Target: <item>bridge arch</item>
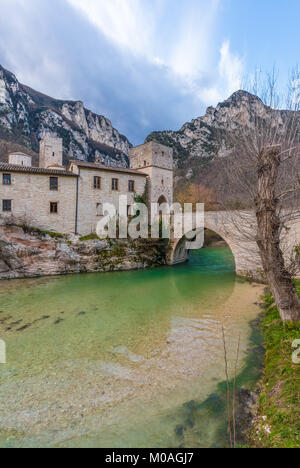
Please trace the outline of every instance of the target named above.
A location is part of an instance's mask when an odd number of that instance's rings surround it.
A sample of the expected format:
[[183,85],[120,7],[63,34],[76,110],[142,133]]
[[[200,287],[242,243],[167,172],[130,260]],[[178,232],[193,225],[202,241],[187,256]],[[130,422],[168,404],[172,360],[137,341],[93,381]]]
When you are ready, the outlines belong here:
[[[257,232],[257,226],[255,213],[250,211],[233,211],[231,212],[205,212],[204,223],[204,227],[218,234],[228,245],[234,257],[237,275],[261,281],[265,280],[261,259],[256,240]],[[284,238],[282,238],[284,254],[287,262],[289,262],[294,251],[295,245],[299,244],[300,234],[300,221],[292,219],[287,224],[288,228]],[[171,239],[167,262],[171,265],[185,262],[188,258],[188,252],[186,249],[186,238],[180,239]],[[297,275],[299,278],[300,274],[298,271]]]
[[[185,236],[180,239],[175,239],[173,242],[171,256],[171,262],[173,265],[183,263],[188,260],[189,256],[189,251],[186,247],[187,240]],[[224,235],[224,232],[215,228],[215,226],[208,222],[205,222],[204,228],[209,230],[217,234],[220,238],[226,242],[232,253],[235,261],[235,265],[237,265],[237,260],[238,252],[237,252],[234,244],[228,236]]]
[[[261,279],[262,270],[262,266],[257,244],[255,238],[257,229],[256,220],[254,214],[250,212],[205,212],[204,221],[204,228],[208,229],[218,234],[228,245],[233,255],[237,274],[243,276]],[[185,238],[180,239],[171,239],[170,244],[170,248],[168,256],[168,263],[172,265],[182,263],[188,260],[188,252],[185,245]]]

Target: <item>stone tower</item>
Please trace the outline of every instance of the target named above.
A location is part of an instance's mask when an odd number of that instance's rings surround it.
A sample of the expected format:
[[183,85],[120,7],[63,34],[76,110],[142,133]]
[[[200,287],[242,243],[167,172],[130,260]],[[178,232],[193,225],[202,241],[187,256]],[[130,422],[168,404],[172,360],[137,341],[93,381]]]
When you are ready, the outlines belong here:
[[46,135],[41,141],[40,144],[40,162],[39,164],[41,168],[63,169],[63,150],[62,139]]
[[171,206],[173,203],[173,174],[174,170],[173,161],[173,149],[155,142],[150,142],[143,145],[130,149],[129,154],[131,168],[147,174],[148,175],[147,192],[149,204],[154,203],[161,203],[166,202]]

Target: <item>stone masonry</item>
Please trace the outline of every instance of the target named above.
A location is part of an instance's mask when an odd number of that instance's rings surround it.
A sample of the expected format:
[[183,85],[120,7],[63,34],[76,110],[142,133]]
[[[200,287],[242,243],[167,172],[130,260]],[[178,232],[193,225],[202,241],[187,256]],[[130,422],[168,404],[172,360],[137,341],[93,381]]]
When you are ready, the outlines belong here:
[[130,149],[129,154],[131,168],[146,173],[148,176],[148,199],[150,203],[156,203],[160,200],[162,202],[166,202],[171,206],[173,203],[173,174],[174,170],[173,159],[173,149],[154,142],[149,142],[149,143]]
[[40,167],[45,168],[49,168],[64,169],[62,164],[63,158],[63,152],[62,139],[49,136],[47,136],[41,140],[40,145]]
[[147,189],[149,206],[151,202],[165,201],[171,204],[173,200],[173,149],[155,143],[151,143],[134,148],[130,153],[131,165],[129,169],[105,166],[97,163],[89,163],[76,160],[70,162],[67,167],[63,167],[63,158],[62,139],[47,136],[40,142],[40,167],[32,167],[30,155],[10,155],[8,164],[0,164],[0,224],[6,223],[31,226],[43,230],[66,234],[78,234],[83,236],[95,233],[97,224],[104,214],[103,209],[104,203],[112,203],[118,211],[120,195],[127,196],[128,215],[132,213],[132,207],[136,195],[143,195]]

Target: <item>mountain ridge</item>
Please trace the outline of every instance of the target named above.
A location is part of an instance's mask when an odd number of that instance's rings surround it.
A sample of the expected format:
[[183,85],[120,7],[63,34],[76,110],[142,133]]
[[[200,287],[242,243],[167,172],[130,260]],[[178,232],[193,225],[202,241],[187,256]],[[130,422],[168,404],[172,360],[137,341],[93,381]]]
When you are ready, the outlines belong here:
[[[70,159],[78,159],[93,162],[96,158],[106,165],[124,167],[129,167],[128,151],[132,146],[128,139],[113,128],[110,120],[85,108],[82,101],[62,100],[53,98],[20,83],[12,72],[5,70],[0,64],[0,162],[7,162],[8,154],[13,151],[29,152],[33,157],[33,164],[38,165],[39,140],[47,133],[63,138],[64,156],[64,164]],[[233,149],[233,138],[237,130],[253,128],[258,117],[265,125],[274,124],[283,132],[290,110],[275,110],[265,105],[260,98],[244,90],[239,90],[215,107],[210,106],[203,115],[183,124],[178,131],[170,130],[150,133],[145,141],[155,141],[174,148],[175,174],[175,190],[184,190],[189,184],[194,183],[214,190],[219,199],[223,199],[227,194],[228,181],[220,162],[229,160]],[[300,118],[299,111],[296,118]]]
[[65,162],[70,159],[77,159],[93,161],[97,157],[103,164],[124,167],[128,166],[128,151],[132,146],[128,139],[113,127],[110,120],[85,108],[82,101],[62,100],[53,98],[19,82],[15,75],[0,65],[0,139],[2,143],[0,147],[0,160],[4,161],[7,157],[7,153],[3,152],[4,141],[9,152],[10,148],[9,143],[19,145],[25,151],[26,149],[38,154],[39,146],[39,140],[46,134],[61,137],[63,141],[64,155]]
[[236,131],[252,129],[255,125],[255,119],[259,118],[265,125],[276,124],[279,130],[284,128],[284,123],[291,111],[285,110],[276,110],[266,106],[260,98],[244,90],[238,90],[227,99],[215,107],[209,106],[204,115],[185,123],[177,132],[171,130],[151,133],[145,141],[156,141],[173,147],[176,166],[177,184],[189,181],[193,181],[210,186],[208,170],[216,166],[218,159],[229,156],[233,150],[233,138]]

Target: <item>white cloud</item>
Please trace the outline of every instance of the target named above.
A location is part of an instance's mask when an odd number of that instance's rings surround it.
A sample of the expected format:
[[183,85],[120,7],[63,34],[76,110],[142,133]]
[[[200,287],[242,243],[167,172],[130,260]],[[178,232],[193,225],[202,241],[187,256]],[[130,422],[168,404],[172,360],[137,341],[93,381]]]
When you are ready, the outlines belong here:
[[212,83],[212,85],[199,90],[199,98],[207,105],[215,105],[219,102],[228,97],[234,92],[240,89],[242,85],[242,81],[244,73],[244,65],[242,59],[230,51],[230,43],[227,39],[223,43],[220,49],[220,55],[219,62],[215,79]]
[[145,4],[139,0],[67,0],[71,5],[85,14],[91,23],[95,25],[102,33],[121,47],[126,48],[133,52],[141,53],[142,54],[147,53],[153,32],[153,27],[155,16],[157,0],[150,0],[151,8],[145,8]]
[[174,44],[170,62],[168,63],[174,71],[184,76],[195,77],[202,71],[209,67],[213,53],[213,37],[219,12],[219,0],[213,0],[209,2],[195,1],[190,2],[190,8],[186,8],[186,10],[180,19],[179,24],[175,25],[177,33],[177,39]]
[[185,122],[202,114],[205,106],[214,105],[225,98],[239,87],[239,78],[242,74],[243,62],[232,50],[228,41],[220,42],[220,0],[116,0],[17,0],[1,0],[0,29],[0,63],[15,73],[21,81],[38,90],[57,98],[83,100],[91,110],[107,116],[119,130],[136,143],[141,143],[146,135],[154,130],[177,129]]
[[212,38],[215,28],[215,23],[218,17],[220,0],[187,0],[183,4],[182,0],[67,0],[73,7],[85,15],[92,24],[103,34],[121,48],[135,54],[140,54],[155,64],[162,64],[171,68],[175,73],[188,76],[195,75],[197,71],[205,69],[210,60],[212,53],[211,48],[213,43]]
[[238,89],[241,85],[242,78],[243,72],[243,63],[241,59],[230,51],[230,43],[227,39],[223,44],[220,51],[221,56],[219,64],[219,74],[221,79],[224,79],[227,84],[227,89],[228,95]]
[[[17,75],[19,81],[32,87],[38,90],[42,90],[52,96],[56,96],[59,88],[59,97],[69,99],[72,97],[71,90],[71,79],[69,70],[66,67],[66,63],[63,56],[63,48],[59,46],[54,33],[49,34],[49,25],[51,31],[51,17],[47,10],[47,21],[41,23],[41,19],[44,6],[40,7],[34,0],[0,0],[1,4],[0,29],[0,64],[6,64],[13,73]],[[54,9],[51,15],[55,15]]]
[[[85,15],[96,28],[123,51],[145,58],[155,66],[161,67],[170,74],[177,75],[183,85],[183,92],[193,92],[198,99],[206,105],[213,105],[239,88],[243,69],[243,64],[240,58],[231,52],[229,41],[224,41],[220,49],[219,64],[215,63],[216,54],[214,38],[220,13],[220,0],[213,0],[209,2],[202,0],[189,0],[184,3],[180,0],[67,0],[72,6]],[[210,75],[210,83],[204,83]]]

